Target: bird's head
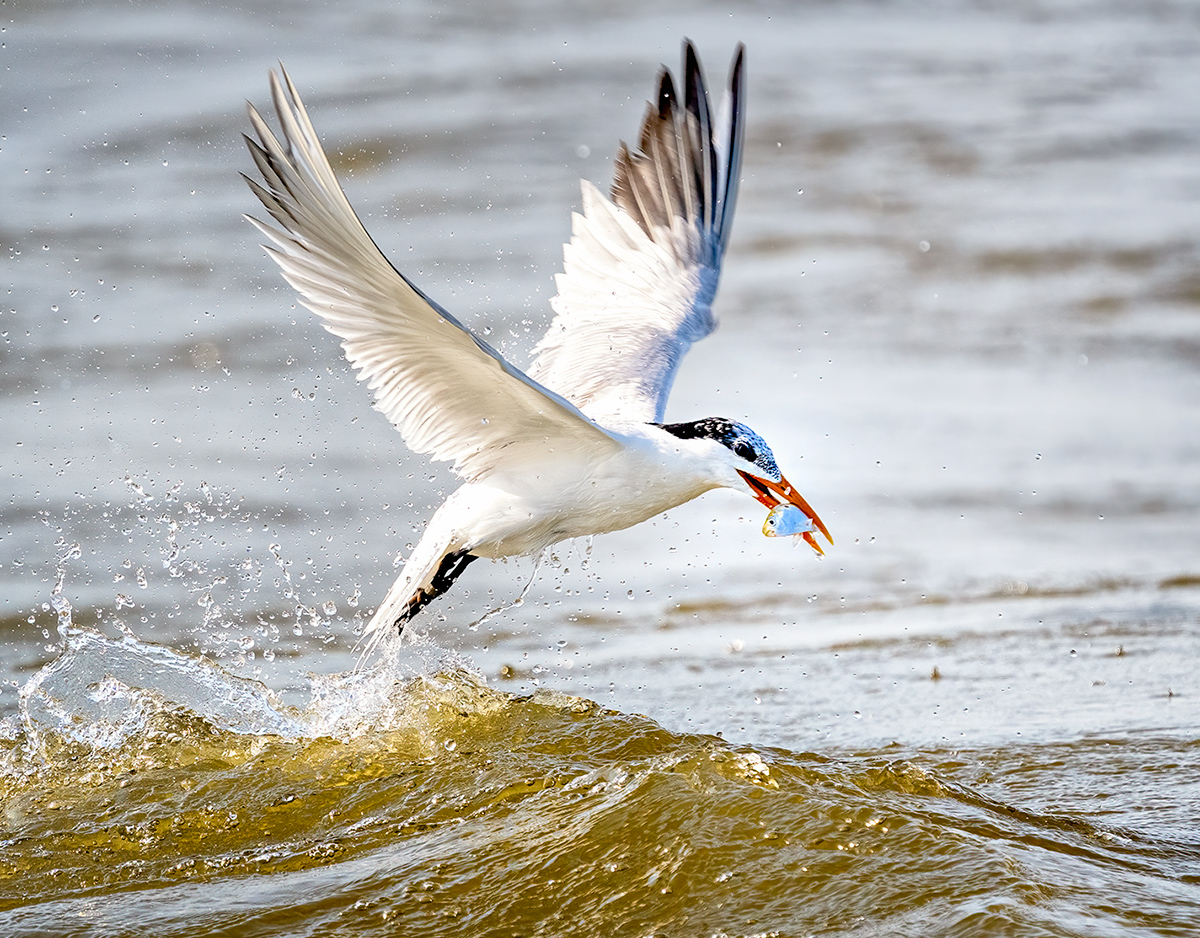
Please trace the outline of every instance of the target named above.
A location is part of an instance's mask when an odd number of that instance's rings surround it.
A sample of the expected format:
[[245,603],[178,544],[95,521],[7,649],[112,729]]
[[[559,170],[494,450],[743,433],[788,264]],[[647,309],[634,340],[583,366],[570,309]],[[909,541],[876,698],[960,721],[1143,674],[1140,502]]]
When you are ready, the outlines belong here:
[[[740,488],[744,484],[758,501],[770,509],[782,504],[791,504],[803,512],[832,546],[833,541],[825,525],[811,507],[782,474],[768,445],[756,432],[744,424],[724,418],[713,417],[681,424],[659,424],[662,429],[681,439],[711,441],[718,445],[710,447],[710,454],[719,474],[719,485],[730,488]],[[824,552],[810,531],[802,535],[809,545],[820,554]]]

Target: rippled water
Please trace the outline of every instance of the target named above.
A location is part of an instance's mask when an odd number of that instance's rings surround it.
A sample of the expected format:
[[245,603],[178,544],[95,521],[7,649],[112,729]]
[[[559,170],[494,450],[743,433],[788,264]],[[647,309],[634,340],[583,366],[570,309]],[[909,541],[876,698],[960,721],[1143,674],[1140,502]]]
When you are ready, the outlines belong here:
[[[654,722],[547,689],[519,697],[489,688],[465,671],[430,669],[389,689],[371,675],[355,687],[327,687],[319,710],[284,715],[263,688],[217,677],[172,653],[84,638],[25,691],[33,728],[59,703],[76,708],[84,682],[91,688],[88,727],[39,733],[6,753],[5,802],[12,838],[5,844],[0,919],[9,935],[56,920],[104,931],[134,922],[147,934],[207,933],[419,934],[810,934],[1175,933],[1196,914],[1198,840],[1138,822],[1122,778],[1141,775],[1140,786],[1198,795],[1196,743],[1162,737],[1101,739],[978,751],[927,750],[918,761],[890,751],[825,754],[727,742],[719,737],[673,733]],[[200,669],[213,716],[205,720],[121,680],[140,666],[157,667],[166,687]],[[310,723],[333,699],[372,711],[371,726],[329,737],[330,725]],[[1093,774],[1085,791],[1066,791],[1060,779]],[[1096,889],[1100,877],[1120,886],[1119,900]],[[1171,777],[1177,770],[1192,774],[1183,787]]]
[[[1191,935],[1200,929],[1200,383],[1200,101],[1194,91],[1200,20],[1189,2],[898,3],[343,5],[35,4],[0,2],[0,241],[6,258],[0,303],[0,626],[5,684],[0,689],[0,930],[5,934]],[[668,419],[726,414],[759,429],[838,541],[825,561],[760,535],[761,508],[736,493],[713,493],[639,529],[566,546],[542,563],[476,564],[395,659],[356,673],[358,630],[452,478],[403,449],[323,333],[276,278],[246,223],[243,98],[265,104],[265,72],[281,58],[292,73],[366,223],[401,269],[522,364],[542,327],[581,175],[604,184],[617,138],[632,136],[659,61],[674,64],[686,34],[719,76],[737,39],[749,45],[750,105],[744,188],[718,304],[724,324],[684,362]],[[512,601],[533,577],[525,602],[471,628],[487,610]]]

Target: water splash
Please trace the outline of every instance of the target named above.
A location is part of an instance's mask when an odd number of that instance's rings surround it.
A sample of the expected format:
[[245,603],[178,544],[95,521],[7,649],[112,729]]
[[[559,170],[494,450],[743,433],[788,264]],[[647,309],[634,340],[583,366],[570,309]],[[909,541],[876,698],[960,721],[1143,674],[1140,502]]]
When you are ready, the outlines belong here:
[[[19,690],[19,721],[10,727],[10,738],[24,737],[24,752],[44,763],[63,747],[82,747],[90,752],[110,751],[154,737],[155,727],[185,719],[200,731],[295,740],[332,738],[344,740],[403,727],[410,723],[412,688],[427,693],[441,680],[433,675],[455,675],[446,687],[485,688],[485,683],[464,659],[426,642],[392,649],[369,666],[344,673],[309,675],[308,704],[288,707],[264,682],[231,673],[216,659],[143,640],[124,622],[121,612],[139,605],[127,592],[116,592],[111,622],[121,628],[121,637],[110,637],[99,629],[78,625],[67,591],[68,571],[85,555],[81,545],[59,533],[54,584],[44,609],[56,615],[59,644],[46,647],[59,653]],[[130,478],[125,483],[145,504],[156,500],[167,509],[156,516],[138,515],[145,531],[158,531],[165,581],[156,581],[159,588],[173,582],[186,590],[202,613],[192,632],[229,657],[226,664],[241,665],[258,650],[270,661],[279,632],[257,615],[259,636],[240,632],[235,626],[246,621],[241,607],[265,586],[263,571],[271,567],[249,556],[234,562],[202,556],[205,525],[247,519],[236,503],[201,484],[202,501],[181,500],[182,483],[175,484],[160,499]],[[280,575],[272,584],[289,607],[295,636],[326,623],[338,614],[335,601],[309,599],[296,584],[281,545],[271,541],[266,549]],[[137,587],[149,590],[151,574],[137,564]],[[360,593],[356,586],[347,603],[357,610]],[[132,570],[136,564],[127,560],[123,569]],[[223,592],[232,614],[218,596]]]
[[549,554],[549,550],[544,550],[535,558],[534,567],[529,578],[515,599],[497,606],[490,609],[468,626],[469,631],[477,631],[479,627],[497,615],[512,609],[523,606],[528,593],[537,579],[541,569]]
[[[302,568],[289,557],[275,522],[281,509],[219,491],[203,481],[191,486],[179,481],[126,477],[121,482],[127,498],[89,507],[72,506],[61,518],[43,517],[57,538],[53,591],[40,610],[85,625],[109,626],[128,635],[149,635],[165,623],[173,645],[194,645],[201,652],[236,666],[274,658],[279,650],[291,655],[287,635],[327,644],[346,634],[356,635],[363,625],[359,585],[339,586],[332,593],[316,574],[310,557]],[[63,589],[68,568],[76,586],[70,603]],[[124,560],[99,570],[96,562],[115,553]],[[344,599],[346,615],[337,615]]]
[[154,716],[161,713],[185,711],[200,716],[211,726],[232,733],[297,737],[305,734],[304,722],[290,713],[264,684],[229,674],[212,661],[127,637],[112,640],[93,630],[68,628],[63,632],[64,648],[62,654],[32,677],[20,690],[21,717],[30,746],[44,756],[59,740],[93,749],[113,749],[146,730]]
[[[45,519],[57,532],[53,586],[41,611],[54,613],[57,626],[43,626],[47,651],[57,655],[19,689],[18,713],[4,722],[8,739],[24,738],[24,747],[42,761],[60,745],[111,751],[145,735],[155,723],[184,716],[211,730],[252,736],[348,738],[373,726],[392,726],[403,708],[402,685],[418,674],[442,667],[444,655],[432,648],[411,649],[362,673],[310,677],[308,705],[292,708],[258,678],[264,673],[256,665],[251,677],[231,673],[255,661],[271,662],[290,641],[279,626],[302,638],[322,626],[321,643],[336,639],[337,603],[317,593],[321,585],[307,573],[294,578],[292,563],[257,510],[202,483],[191,497],[179,481],[155,492],[151,482],[125,477],[124,486],[136,497],[126,506],[108,504],[88,538],[114,536],[134,546],[123,563],[98,577],[87,562],[98,553],[69,538],[70,529],[89,529],[97,519],[72,514],[59,523]],[[245,555],[231,555],[226,543],[233,527],[260,535],[261,546],[251,541]],[[195,645],[195,653],[146,641],[143,636],[166,618],[174,646]],[[357,585],[346,597],[351,635],[362,620]],[[108,603],[96,601],[108,582],[116,586]],[[303,699],[303,677],[297,676],[291,690]],[[86,599],[67,596],[69,579]],[[158,551],[162,573],[150,561]],[[452,669],[462,663],[447,657]]]
[[[159,718],[199,720],[202,727],[231,734],[299,740],[325,738],[348,740],[368,734],[380,734],[412,725],[412,698],[415,687],[424,695],[434,690],[466,699],[489,694],[484,681],[462,658],[431,645],[407,648],[405,655],[380,661],[366,668],[330,675],[310,675],[310,700],[303,708],[287,706],[266,684],[230,673],[210,659],[126,636],[114,640],[90,629],[69,628],[63,633],[63,653],[33,676],[20,690],[21,721],[29,750],[45,761],[64,744],[93,751],[114,750],[148,733]],[[470,704],[460,701],[460,710],[472,709]]]

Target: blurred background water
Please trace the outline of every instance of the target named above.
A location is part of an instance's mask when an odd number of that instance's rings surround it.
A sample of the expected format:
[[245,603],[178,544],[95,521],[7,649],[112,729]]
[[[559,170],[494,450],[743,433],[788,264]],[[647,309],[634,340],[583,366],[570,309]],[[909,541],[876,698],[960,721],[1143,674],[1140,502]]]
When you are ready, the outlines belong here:
[[[599,933],[1191,934],[1200,925],[1200,10],[1191,2],[1079,0],[1010,3],[0,3],[0,713],[6,730],[11,883],[92,845],[83,831],[136,827],[109,807],[51,813],[38,790],[106,789],[135,759],[80,777],[78,753],[132,746],[176,781],[187,745],[217,733],[223,759],[265,786],[281,765],[327,758],[269,740],[322,734],[288,722],[357,660],[357,633],[453,479],[408,451],[357,386],[335,343],[296,302],[240,215],[256,209],[238,174],[248,163],[244,99],[267,104],[266,71],[282,59],[295,80],[359,215],[394,264],[523,367],[546,319],[580,177],[608,185],[617,139],[631,139],[660,61],[675,67],[685,35],[720,86],[735,42],[748,44],[749,123],[741,198],[717,305],[723,325],[683,366],[667,419],[745,419],[771,444],[838,542],[823,560],[761,536],[762,509],[738,493],[717,492],[630,531],[563,546],[537,569],[533,563],[475,564],[420,628],[403,693],[440,713],[425,680],[477,691],[505,720],[479,722],[466,703],[477,760],[511,755],[513,778],[638,773],[599,755],[645,713],[654,770],[727,756],[743,768],[716,781],[690,777],[744,823],[743,781],[807,806],[846,773],[874,778],[821,817],[879,819],[881,790],[955,846],[945,865],[918,839],[888,848],[913,869],[906,880],[871,866],[800,875],[812,857],[669,875],[642,871],[648,898],[627,908],[605,886],[576,883],[576,918],[556,920],[548,853],[502,875],[506,837],[490,837],[467,804],[501,890],[526,890],[535,900],[502,920],[514,933],[554,934],[575,920]],[[217,892],[205,900],[250,908],[261,878],[283,886],[243,842],[180,841],[201,867],[55,878],[6,932],[41,928],[59,914],[136,929],[147,911],[135,892],[170,910],[152,934],[185,933],[201,900],[165,883],[205,881]],[[365,900],[362,928],[315,912],[238,933],[498,932],[485,886],[460,882],[429,920],[374,906],[429,881],[437,844]],[[344,826],[355,861],[316,850],[292,889],[348,894],[383,849]],[[645,855],[668,856],[701,809],[672,790],[613,808],[661,832]],[[580,694],[611,710],[584,739],[506,694]],[[407,766],[435,757],[393,739],[405,720],[383,721],[367,747]],[[538,768],[512,734],[539,729],[564,761]],[[930,803],[984,812],[959,840]],[[179,796],[175,781],[132,800],[135,813]],[[535,578],[524,603],[470,628]],[[536,785],[517,798],[531,819],[544,809]],[[454,802],[435,773],[414,790]],[[602,848],[630,835],[589,828]],[[560,804],[568,828],[588,800]]]

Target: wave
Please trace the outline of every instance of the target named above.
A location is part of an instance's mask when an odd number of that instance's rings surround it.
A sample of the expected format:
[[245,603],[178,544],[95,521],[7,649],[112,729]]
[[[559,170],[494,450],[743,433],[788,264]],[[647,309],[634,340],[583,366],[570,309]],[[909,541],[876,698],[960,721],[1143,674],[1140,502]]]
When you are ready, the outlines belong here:
[[[832,756],[731,743],[719,737],[671,732],[651,720],[549,690],[518,696],[493,689],[464,663],[428,647],[358,672],[316,679],[306,707],[286,707],[264,685],[228,674],[218,664],[162,647],[75,629],[63,654],[23,687],[21,721],[10,720],[0,756],[0,799],[6,822],[0,865],[0,931],[9,936],[42,933],[69,921],[71,934],[375,934],[466,935],[520,934],[693,935],[1092,933],[1159,934],[1198,909],[1194,876],[1200,844],[1166,842],[1079,817],[1016,808],[955,777],[959,754],[905,759],[882,753]],[[1128,897],[1116,909],[1097,878]]]

